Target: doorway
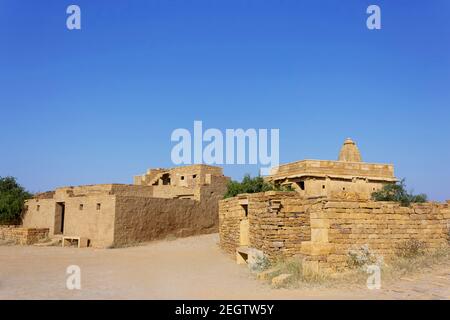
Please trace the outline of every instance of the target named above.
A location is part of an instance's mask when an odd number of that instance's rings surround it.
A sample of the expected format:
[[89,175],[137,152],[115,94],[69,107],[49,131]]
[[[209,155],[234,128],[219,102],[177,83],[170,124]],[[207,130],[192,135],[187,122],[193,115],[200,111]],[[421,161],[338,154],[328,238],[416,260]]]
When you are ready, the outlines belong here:
[[65,203],[63,202],[57,202],[56,205],[55,211],[54,230],[54,234],[56,235],[65,233],[64,232],[64,227],[65,207]]

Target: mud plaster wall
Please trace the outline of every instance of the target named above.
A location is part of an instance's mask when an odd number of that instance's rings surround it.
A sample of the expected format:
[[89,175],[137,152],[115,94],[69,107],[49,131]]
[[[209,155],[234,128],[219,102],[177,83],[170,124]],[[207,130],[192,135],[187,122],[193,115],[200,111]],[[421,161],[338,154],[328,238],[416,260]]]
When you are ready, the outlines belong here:
[[[29,199],[26,204],[28,208],[23,220],[23,227],[28,228],[49,228],[49,238],[60,237],[60,234],[55,234],[55,215],[57,202],[65,202],[64,225],[64,236],[86,237],[90,242],[90,246],[97,247],[107,247],[113,244],[113,235],[115,208],[115,196],[99,194],[90,196],[76,196],[58,195],[57,193],[53,199]],[[100,203],[100,208],[97,207]]]
[[120,246],[122,245],[165,238],[170,235],[182,237],[198,234],[217,232],[217,206],[207,201],[200,202],[195,200],[187,199],[175,199],[153,198],[135,197],[117,196],[116,201],[116,217],[114,231],[114,244]]

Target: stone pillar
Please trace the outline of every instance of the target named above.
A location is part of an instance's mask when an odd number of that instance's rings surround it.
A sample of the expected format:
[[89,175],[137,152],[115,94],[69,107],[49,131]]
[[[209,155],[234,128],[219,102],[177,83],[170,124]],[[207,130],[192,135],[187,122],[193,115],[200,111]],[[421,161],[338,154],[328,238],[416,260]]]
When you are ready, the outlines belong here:
[[303,261],[303,272],[319,272],[319,260],[324,257],[325,257],[331,253],[332,245],[329,241],[328,237],[328,233],[330,225],[329,219],[326,217],[326,213],[322,212],[313,212],[310,214],[311,232],[311,241],[302,242],[301,247],[301,253],[308,257]]

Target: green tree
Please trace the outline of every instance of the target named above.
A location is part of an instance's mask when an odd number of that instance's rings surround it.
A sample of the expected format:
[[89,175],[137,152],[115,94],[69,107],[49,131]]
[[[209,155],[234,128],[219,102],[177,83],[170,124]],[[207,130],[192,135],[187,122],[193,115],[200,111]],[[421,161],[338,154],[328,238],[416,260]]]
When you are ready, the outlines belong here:
[[394,184],[388,184],[384,185],[382,189],[378,191],[372,193],[372,199],[376,201],[392,201],[399,202],[403,206],[408,206],[412,203],[422,203],[427,201],[427,194],[421,194],[415,195],[406,191],[405,179],[402,179],[401,181]]
[[269,191],[293,191],[292,187],[279,187],[265,181],[264,181],[263,177],[259,176],[253,178],[247,173],[243,178],[242,182],[232,181],[229,182],[227,191],[223,198],[233,197],[239,194],[248,193],[255,193]]
[[14,177],[0,177],[0,224],[16,224],[20,223],[22,213],[25,200],[31,198],[32,195],[19,185]]

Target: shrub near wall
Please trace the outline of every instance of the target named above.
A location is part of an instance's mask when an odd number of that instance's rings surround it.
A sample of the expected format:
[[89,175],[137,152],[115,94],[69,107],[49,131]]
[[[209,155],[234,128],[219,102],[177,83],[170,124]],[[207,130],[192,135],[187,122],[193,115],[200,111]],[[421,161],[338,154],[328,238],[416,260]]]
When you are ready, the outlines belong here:
[[25,200],[30,198],[31,194],[26,191],[23,187],[19,185],[14,177],[0,177],[0,225],[13,224],[20,224],[21,220],[21,216],[23,209]]

